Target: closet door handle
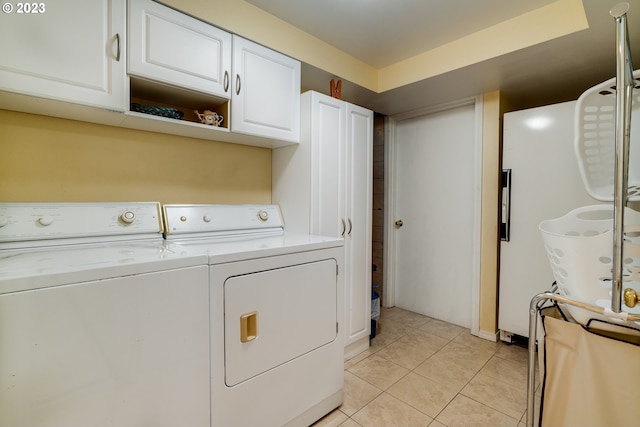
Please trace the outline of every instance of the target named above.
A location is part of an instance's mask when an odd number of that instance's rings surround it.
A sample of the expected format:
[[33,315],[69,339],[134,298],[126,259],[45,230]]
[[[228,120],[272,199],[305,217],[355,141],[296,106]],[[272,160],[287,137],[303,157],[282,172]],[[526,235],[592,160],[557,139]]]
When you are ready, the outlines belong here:
[[351,219],[350,218],[348,219],[349,225],[349,230],[347,234],[348,234],[350,238],[351,236],[352,228],[353,228]]
[[344,219],[341,219],[342,223],[342,229],[341,236],[344,237],[345,235],[346,228],[346,224]]
[[225,94],[228,91],[229,87],[229,72],[225,70],[223,84]]
[[118,34],[117,32],[115,36],[116,40],[117,49],[116,56],[116,61],[118,62],[120,61],[121,53],[121,44],[119,32]]
[[241,83],[240,76],[238,75],[236,75],[236,94],[239,95],[241,88]]

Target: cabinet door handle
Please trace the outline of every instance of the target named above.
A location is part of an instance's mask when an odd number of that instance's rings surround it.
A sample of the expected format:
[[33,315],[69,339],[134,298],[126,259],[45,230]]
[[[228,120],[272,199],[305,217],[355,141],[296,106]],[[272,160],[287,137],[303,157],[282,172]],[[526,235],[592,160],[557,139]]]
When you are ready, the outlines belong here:
[[341,236],[343,236],[344,238],[346,229],[346,224],[344,219],[341,219],[342,223],[342,229]]
[[349,230],[347,234],[350,236],[351,236],[352,228],[353,228],[352,226],[352,222],[350,218],[348,219],[349,225]]
[[236,94],[239,95],[241,87],[240,75],[236,75]]
[[120,37],[119,33],[116,33],[115,38],[116,36],[117,50],[116,57],[116,61],[118,62],[120,61],[121,51]]
[[229,75],[228,71],[225,71],[224,77],[224,81],[223,86],[224,86],[224,90],[225,94],[228,90],[229,88]]

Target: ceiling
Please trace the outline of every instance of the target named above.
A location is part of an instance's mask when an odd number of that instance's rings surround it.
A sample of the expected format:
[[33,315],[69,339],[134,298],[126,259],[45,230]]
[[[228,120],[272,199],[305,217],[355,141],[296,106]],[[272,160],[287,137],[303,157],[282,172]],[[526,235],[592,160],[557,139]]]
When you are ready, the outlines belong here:
[[[376,93],[343,80],[342,98],[384,114],[395,115],[418,109],[433,107],[499,89],[511,104],[513,110],[575,99],[588,88],[615,75],[615,25],[609,11],[619,0],[582,0],[590,28],[384,92]],[[556,1],[554,0],[323,0],[246,0],[251,4],[378,69],[416,55]],[[303,63],[302,84],[304,88],[328,93],[328,83],[331,78],[340,78],[310,65]],[[640,23],[640,4],[640,0],[628,0],[630,7],[628,18],[632,57],[640,58]]]
[[409,0],[394,1],[372,0],[248,0],[246,1],[376,68],[384,67],[468,35],[516,16],[554,2],[555,0]]

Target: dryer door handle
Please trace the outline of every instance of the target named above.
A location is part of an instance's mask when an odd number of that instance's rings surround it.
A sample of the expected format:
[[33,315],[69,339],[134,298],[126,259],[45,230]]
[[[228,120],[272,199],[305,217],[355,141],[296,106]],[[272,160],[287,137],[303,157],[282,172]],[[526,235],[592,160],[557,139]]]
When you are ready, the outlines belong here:
[[257,316],[259,312],[255,311],[250,313],[245,314],[240,317],[240,342],[245,343],[251,341],[257,338]]

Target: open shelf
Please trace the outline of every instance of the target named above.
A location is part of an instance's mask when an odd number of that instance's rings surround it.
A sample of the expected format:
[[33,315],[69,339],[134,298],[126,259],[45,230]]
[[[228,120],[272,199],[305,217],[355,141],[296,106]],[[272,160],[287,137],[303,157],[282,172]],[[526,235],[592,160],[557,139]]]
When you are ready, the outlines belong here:
[[[229,123],[229,100],[211,95],[131,76],[130,79],[130,102],[145,105],[173,108],[182,112],[184,116],[179,121],[192,122],[192,123],[201,124],[200,120],[195,111],[202,113],[206,110],[213,111],[224,118],[219,128],[228,129]],[[165,117],[138,112],[134,112],[137,114],[149,115],[153,118],[163,118]],[[215,128],[215,126],[205,125],[209,128]],[[177,119],[168,119],[177,121]]]

